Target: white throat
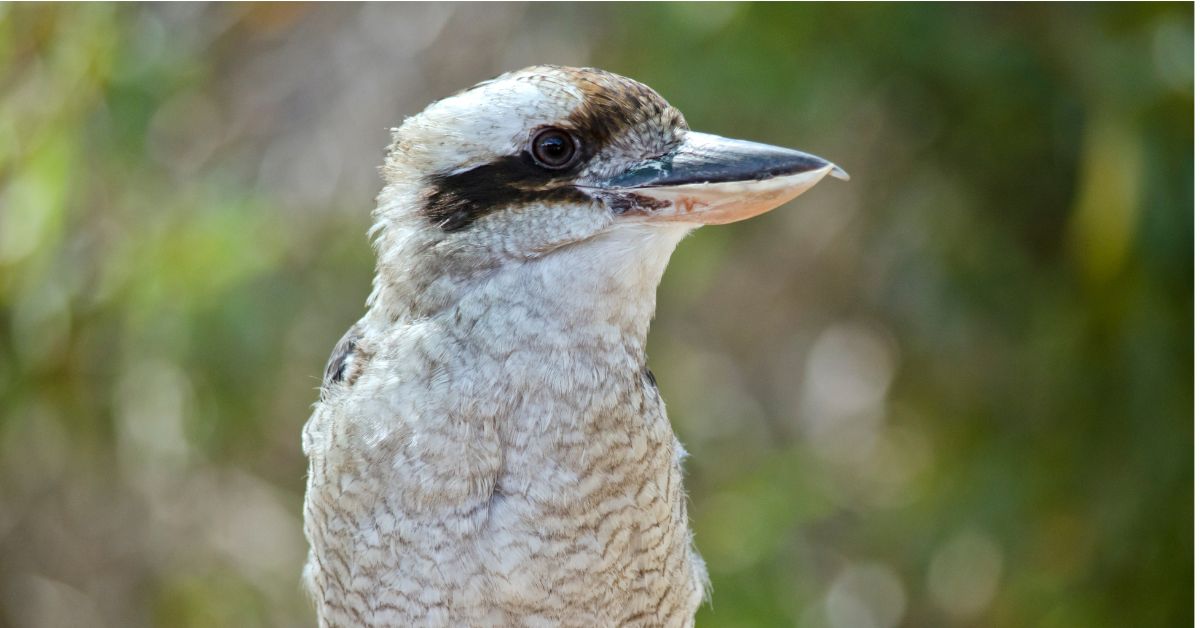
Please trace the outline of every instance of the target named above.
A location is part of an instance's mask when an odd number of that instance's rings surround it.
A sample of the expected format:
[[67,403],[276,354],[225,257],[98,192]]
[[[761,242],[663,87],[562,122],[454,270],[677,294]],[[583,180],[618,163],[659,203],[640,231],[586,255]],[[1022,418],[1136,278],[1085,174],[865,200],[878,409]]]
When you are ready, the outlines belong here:
[[503,237],[486,245],[495,249],[493,255],[481,259],[478,250],[467,256],[456,250],[440,256],[437,244],[423,239],[425,231],[415,230],[407,233],[390,225],[391,237],[379,243],[380,265],[367,319],[380,327],[439,318],[475,343],[529,348],[564,349],[581,344],[597,350],[596,343],[633,349],[643,349],[649,323],[654,314],[656,289],[675,246],[694,227],[676,223],[656,224],[615,222],[584,239],[550,246],[534,255],[510,255]]

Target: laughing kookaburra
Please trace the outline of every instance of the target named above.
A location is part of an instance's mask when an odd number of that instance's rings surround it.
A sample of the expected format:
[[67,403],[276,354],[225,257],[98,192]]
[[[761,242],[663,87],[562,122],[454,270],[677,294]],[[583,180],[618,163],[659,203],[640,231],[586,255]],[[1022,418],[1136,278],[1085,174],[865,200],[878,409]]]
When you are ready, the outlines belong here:
[[310,460],[304,525],[311,549],[304,576],[322,626],[689,626],[708,586],[704,564],[692,549],[681,470],[683,451],[672,430],[644,352],[657,286],[676,243],[700,225],[729,223],[763,213],[797,196],[828,174],[846,177],[833,163],[801,152],[690,131],[681,113],[639,82],[596,69],[538,66],[500,76],[428,106],[393,132],[372,229],[378,261],[368,310],[337,345],[326,369],[320,400],[303,432],[303,448]]

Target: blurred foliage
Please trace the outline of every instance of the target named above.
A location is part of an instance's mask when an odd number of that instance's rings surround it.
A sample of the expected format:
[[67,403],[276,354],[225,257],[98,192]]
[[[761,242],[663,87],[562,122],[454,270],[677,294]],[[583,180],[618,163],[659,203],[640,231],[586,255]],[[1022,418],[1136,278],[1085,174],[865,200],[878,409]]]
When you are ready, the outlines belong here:
[[715,594],[698,619],[701,626],[1186,626],[1192,614],[1193,21],[1191,4],[1017,5],[207,5],[9,4],[0,6],[0,626],[301,626],[313,623],[297,582],[305,548],[299,525],[304,469],[298,438],[330,347],[361,311],[373,265],[365,236],[386,129],[433,99],[500,72],[538,62],[597,65],[648,82],[684,111],[693,128],[802,148],[838,161],[855,180],[823,185],[781,210],[743,224],[701,230],[681,246],[661,288],[650,358],[686,446],[697,544],[709,563]]

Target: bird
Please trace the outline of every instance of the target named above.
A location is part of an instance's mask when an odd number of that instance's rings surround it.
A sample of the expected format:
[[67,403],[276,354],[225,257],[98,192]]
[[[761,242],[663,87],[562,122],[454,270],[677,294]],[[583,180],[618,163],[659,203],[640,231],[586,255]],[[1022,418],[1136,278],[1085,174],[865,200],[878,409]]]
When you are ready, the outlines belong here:
[[325,369],[318,400],[302,432],[302,448],[309,461],[303,527],[310,547],[303,578],[321,626],[690,626],[709,589],[705,564],[694,549],[683,482],[684,449],[675,435],[644,351],[658,286],[674,247],[696,227],[744,220],[790,201],[828,175],[849,178],[838,165],[805,152],[691,131],[680,111],[643,83],[601,69],[542,65],[506,73],[433,103],[393,130],[370,230],[377,263],[365,313],[338,342]]

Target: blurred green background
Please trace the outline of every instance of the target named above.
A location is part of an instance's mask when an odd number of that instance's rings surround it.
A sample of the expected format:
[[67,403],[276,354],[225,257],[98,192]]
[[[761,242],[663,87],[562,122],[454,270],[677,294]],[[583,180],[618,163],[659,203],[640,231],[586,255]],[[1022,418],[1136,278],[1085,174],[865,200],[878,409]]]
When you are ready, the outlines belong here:
[[683,111],[694,129],[803,148],[839,162],[855,179],[822,185],[782,209],[747,223],[702,230],[682,244],[663,282],[649,355],[679,434],[692,453],[687,466],[697,545],[709,563],[715,592],[698,617],[700,626],[892,627],[897,626],[1189,626],[1192,612],[1193,12],[1191,4],[951,5],[22,5],[0,4],[0,626],[310,626],[313,622],[298,581],[305,548],[300,519],[305,464],[298,442],[328,351],[362,311],[374,262],[365,235],[389,128],[435,99],[503,71],[541,62],[596,65],[647,82]]

